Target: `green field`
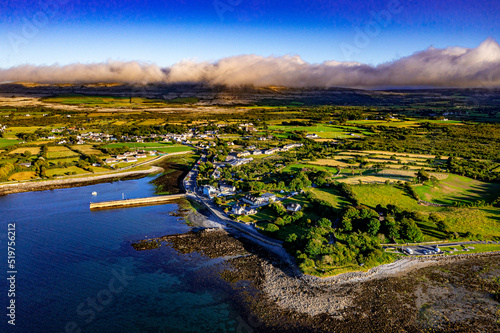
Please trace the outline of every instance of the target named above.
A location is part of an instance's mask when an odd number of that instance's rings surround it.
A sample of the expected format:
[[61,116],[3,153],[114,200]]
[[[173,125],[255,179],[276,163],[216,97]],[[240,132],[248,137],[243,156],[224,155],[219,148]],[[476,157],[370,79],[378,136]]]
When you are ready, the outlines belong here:
[[51,176],[58,175],[60,176],[69,174],[73,172],[74,172],[77,174],[84,174],[89,173],[89,172],[75,166],[71,166],[71,167],[64,168],[60,168],[50,169],[46,171],[47,176]]
[[48,159],[68,157],[74,157],[79,156],[79,154],[74,152],[71,150],[63,146],[58,146],[54,147],[50,147],[48,148],[47,157]]
[[[420,205],[403,190],[394,186],[388,185],[364,185],[362,186],[353,186],[352,188],[361,204],[374,208],[379,204],[386,206],[389,204],[395,205],[407,211],[418,211],[426,213],[437,212],[445,218],[449,226],[449,230],[455,231],[462,235],[468,232],[489,237],[493,236],[500,237],[500,208],[492,207],[478,208],[437,207]],[[430,241],[442,239],[446,236],[437,230],[435,225],[431,222],[417,223],[424,233],[425,241]],[[471,178],[470,183],[476,183]]]
[[351,186],[354,192],[361,203],[369,207],[374,208],[379,204],[386,206],[389,204],[395,205],[406,210],[415,211],[437,211],[441,209],[439,207],[435,207],[418,205],[417,201],[411,197],[403,190],[397,187],[390,185],[364,185],[360,186]]
[[145,143],[129,142],[124,143],[114,143],[101,146],[103,148],[119,148],[127,146],[132,149],[136,149],[150,151],[157,151],[163,153],[174,153],[179,152],[194,151],[195,149],[191,147],[184,145],[174,144],[167,142],[153,142]]
[[[71,105],[77,105],[107,108],[127,107],[136,108],[151,108],[164,107],[172,104],[172,102],[160,99],[151,99],[139,97],[130,97],[108,96],[90,96],[74,94],[67,95],[63,95],[54,97],[41,98],[43,102],[60,104]],[[183,104],[183,101],[176,101],[175,104]]]
[[450,229],[462,233],[471,232],[474,234],[479,234],[485,236],[493,236],[500,237],[500,208],[496,207],[490,207],[488,208],[449,208],[442,211],[443,215],[447,218]]
[[331,204],[334,209],[340,212],[344,206],[349,205],[349,203],[344,197],[339,194],[337,190],[333,189],[319,188],[313,188],[309,191],[314,194],[316,198],[324,200]]
[[339,138],[337,139],[343,138],[350,137],[350,131],[358,131],[367,132],[367,130],[359,128],[354,127],[346,128],[346,127],[321,124],[322,125],[308,126],[296,126],[276,125],[272,125],[268,127],[271,130],[278,130],[290,133],[294,131],[302,131],[306,132],[310,134],[317,134],[321,138],[327,138],[332,139]]
[[416,186],[415,190],[421,199],[427,201],[439,204],[451,205],[455,202],[466,203],[474,202],[480,200],[484,200],[488,202],[495,200],[500,194],[500,184],[496,183],[489,183],[465,177],[451,174],[448,178],[440,181],[438,185],[434,187],[430,184],[428,185]]
[[175,145],[169,142],[146,142],[142,143],[138,142],[125,142],[121,143],[115,143],[107,144],[100,147],[103,148],[121,148],[126,146],[130,148],[142,148],[140,149],[149,148],[162,148],[167,147],[178,146],[180,145]]
[[94,148],[92,145],[88,144],[89,145],[77,145],[72,148],[84,154],[89,155],[103,155],[103,153],[99,150]]
[[308,164],[295,163],[287,166],[282,170],[285,172],[296,171],[296,172],[300,171],[304,168],[313,169],[320,171],[327,171],[333,173],[337,173],[339,169],[332,167],[324,166]]
[[192,151],[196,150],[194,148],[182,145],[174,145],[170,147],[160,148],[145,148],[145,150],[155,150],[162,153],[170,153],[183,152]]
[[478,253],[487,252],[500,251],[500,245],[498,244],[467,244],[465,245],[468,249],[468,247],[474,247],[474,249],[470,249],[467,251],[463,251],[463,247],[461,246],[455,246],[451,247],[447,246],[440,246],[441,251],[445,252],[446,251],[451,251],[456,248],[459,251],[453,251],[454,252],[452,253],[442,253],[445,255],[453,255],[465,253],[465,254],[470,253]]
[[11,139],[17,140],[17,134],[22,133],[32,133],[36,131],[36,130],[40,128],[39,126],[27,126],[23,127],[9,127],[4,131],[3,135],[3,139],[0,139],[0,140]]
[[0,148],[18,144],[21,141],[10,139],[0,138]]

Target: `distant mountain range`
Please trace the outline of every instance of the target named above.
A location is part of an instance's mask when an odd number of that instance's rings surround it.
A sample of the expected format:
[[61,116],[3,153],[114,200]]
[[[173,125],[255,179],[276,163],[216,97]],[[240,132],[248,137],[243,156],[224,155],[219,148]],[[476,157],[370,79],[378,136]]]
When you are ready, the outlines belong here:
[[428,106],[500,106],[500,89],[417,89],[379,90],[369,90],[338,88],[296,88],[274,87],[230,87],[195,84],[157,84],[139,85],[111,83],[79,84],[59,84],[5,83],[0,85],[0,97],[44,97],[64,95],[87,95],[133,97],[141,97],[167,100],[184,99],[197,100],[196,105],[273,105],[277,106],[282,105],[368,105],[377,106],[412,105],[423,103]]

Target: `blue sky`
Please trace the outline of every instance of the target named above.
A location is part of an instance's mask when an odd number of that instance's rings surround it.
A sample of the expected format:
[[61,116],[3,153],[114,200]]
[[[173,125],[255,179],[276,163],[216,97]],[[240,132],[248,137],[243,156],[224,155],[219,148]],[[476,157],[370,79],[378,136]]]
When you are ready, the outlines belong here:
[[[41,65],[103,62],[109,60],[135,60],[154,63],[161,66],[168,66],[185,59],[214,61],[221,58],[245,54],[255,54],[265,56],[298,55],[309,63],[320,63],[326,60],[355,61],[370,64],[377,64],[393,60],[433,46],[440,48],[451,46],[475,47],[490,36],[500,42],[499,19],[500,3],[496,1],[482,1],[478,3],[463,0],[443,1],[369,0],[354,4],[350,1],[284,1],[224,0],[192,1],[187,0],[171,1],[147,0],[140,1],[124,0],[26,0],[22,1],[5,1],[0,16],[0,69],[23,64]],[[383,17],[381,21],[376,21],[375,16]]]

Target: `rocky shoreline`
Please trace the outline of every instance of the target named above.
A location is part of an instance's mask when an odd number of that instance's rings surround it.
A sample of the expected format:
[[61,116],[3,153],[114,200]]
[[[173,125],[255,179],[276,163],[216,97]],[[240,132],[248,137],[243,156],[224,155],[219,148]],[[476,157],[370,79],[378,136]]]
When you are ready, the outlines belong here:
[[[293,265],[283,261],[279,254],[258,243],[230,230],[220,228],[197,231],[170,239],[174,247],[184,253],[197,252],[211,257],[227,257],[220,273],[221,277],[232,285],[244,310],[252,314],[246,325],[255,332],[351,332],[360,330],[378,332],[420,332],[424,330],[448,332],[494,332],[500,319],[500,305],[494,298],[495,292],[500,293],[500,253],[464,255],[429,258],[407,258],[363,272],[353,272],[327,278],[321,278],[299,274]],[[246,281],[259,292],[249,294],[248,287],[241,287],[242,281]],[[211,217],[194,212],[188,214],[200,221]],[[480,304],[486,305],[480,312],[476,309]],[[447,318],[450,311],[454,313],[453,319]],[[486,271],[489,276],[480,275]]]

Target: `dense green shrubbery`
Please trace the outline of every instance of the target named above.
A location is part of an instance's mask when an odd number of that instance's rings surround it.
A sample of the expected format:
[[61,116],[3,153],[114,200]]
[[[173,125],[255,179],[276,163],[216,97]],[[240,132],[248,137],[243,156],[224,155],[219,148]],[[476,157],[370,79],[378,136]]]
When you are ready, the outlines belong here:
[[10,163],[5,163],[1,165],[0,166],[0,180],[7,180],[11,174],[15,171],[15,167],[14,164]]

